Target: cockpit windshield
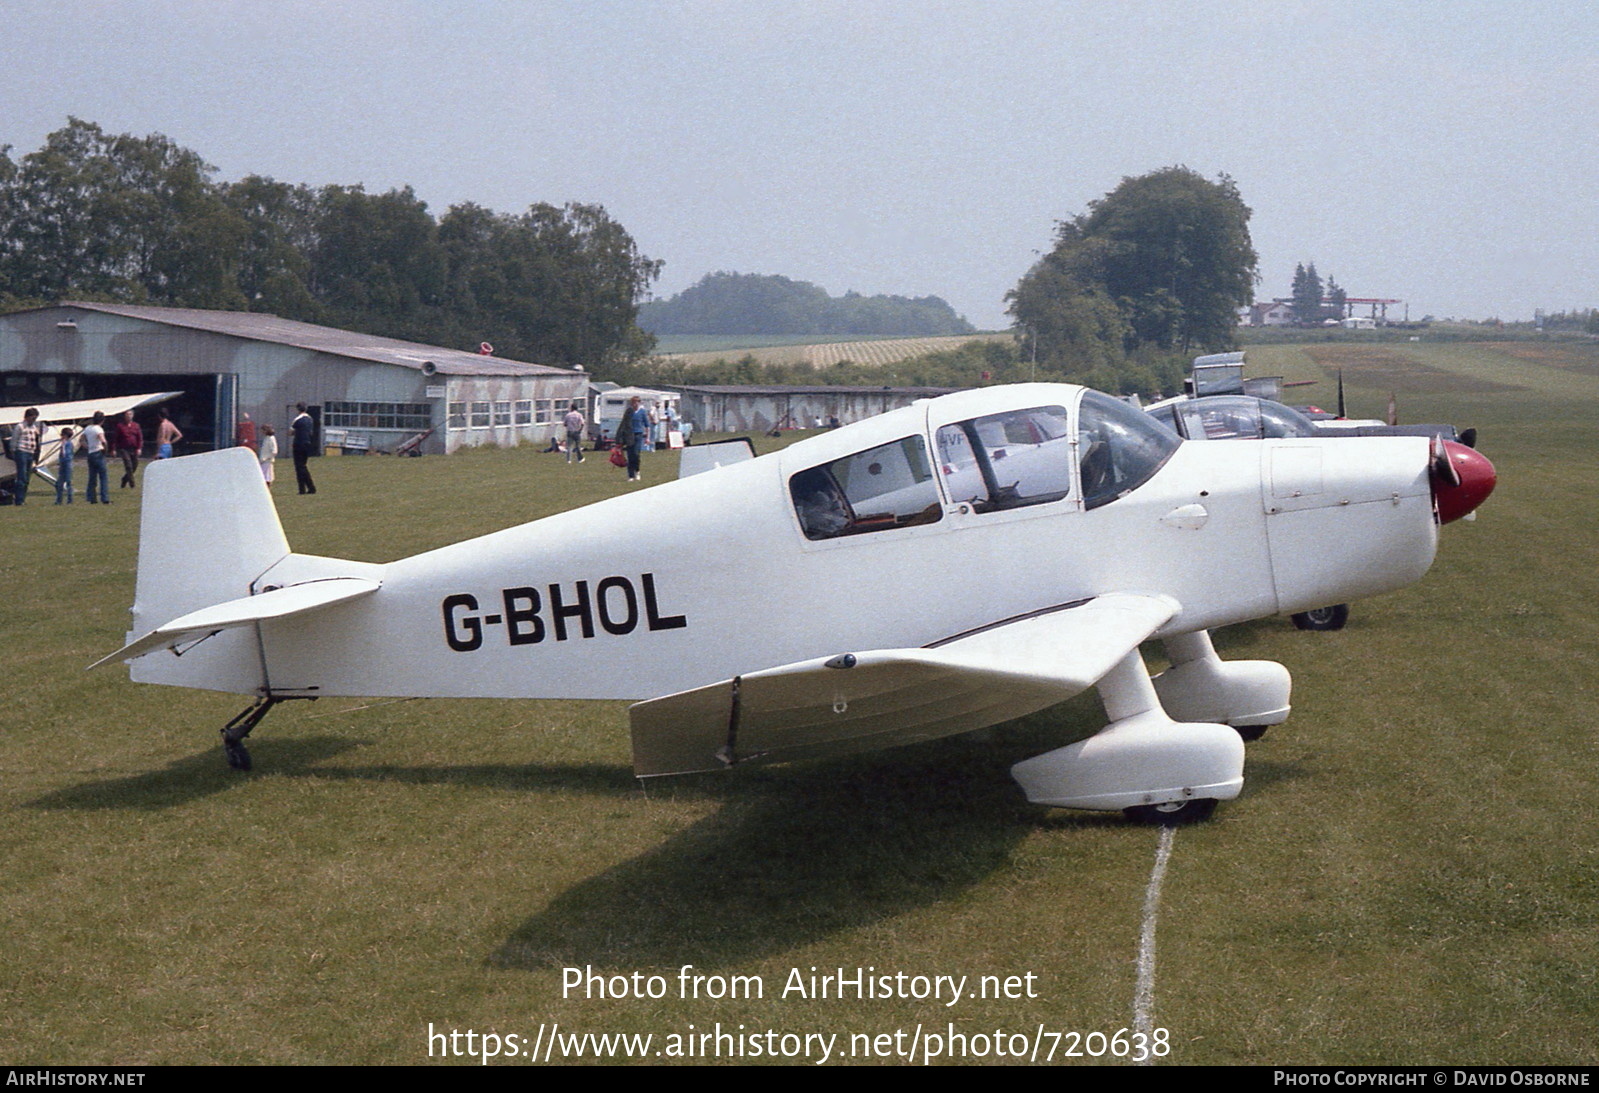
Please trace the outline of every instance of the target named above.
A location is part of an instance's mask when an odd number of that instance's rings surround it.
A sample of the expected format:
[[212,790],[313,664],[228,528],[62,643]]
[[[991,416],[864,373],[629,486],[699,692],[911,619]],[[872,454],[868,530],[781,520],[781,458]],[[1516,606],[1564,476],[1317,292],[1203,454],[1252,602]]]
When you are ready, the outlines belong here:
[[1113,397],[1087,389],[1081,398],[1079,416],[1079,461],[1085,509],[1093,509],[1120,498],[1149,480],[1165,463],[1183,442],[1178,436],[1141,411]]

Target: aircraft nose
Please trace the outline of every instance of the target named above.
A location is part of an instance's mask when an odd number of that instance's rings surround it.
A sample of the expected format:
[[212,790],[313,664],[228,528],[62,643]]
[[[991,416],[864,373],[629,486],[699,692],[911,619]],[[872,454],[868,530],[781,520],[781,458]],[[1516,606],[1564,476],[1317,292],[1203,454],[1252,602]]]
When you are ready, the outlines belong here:
[[1478,451],[1457,442],[1440,440],[1435,447],[1430,480],[1440,524],[1448,523],[1466,516],[1482,504],[1493,491],[1497,477],[1493,464]]

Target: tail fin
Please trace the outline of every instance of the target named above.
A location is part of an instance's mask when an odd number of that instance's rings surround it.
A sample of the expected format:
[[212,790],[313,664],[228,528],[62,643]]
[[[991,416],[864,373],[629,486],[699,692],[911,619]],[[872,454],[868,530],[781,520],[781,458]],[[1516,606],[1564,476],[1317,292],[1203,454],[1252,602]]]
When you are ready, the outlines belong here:
[[[150,464],[145,476],[136,591],[129,642],[195,610],[251,595],[253,581],[291,552],[254,454],[247,448],[233,448]],[[196,644],[180,656],[152,656],[133,663],[133,680],[253,694],[266,684],[259,643],[253,628],[228,630]]]

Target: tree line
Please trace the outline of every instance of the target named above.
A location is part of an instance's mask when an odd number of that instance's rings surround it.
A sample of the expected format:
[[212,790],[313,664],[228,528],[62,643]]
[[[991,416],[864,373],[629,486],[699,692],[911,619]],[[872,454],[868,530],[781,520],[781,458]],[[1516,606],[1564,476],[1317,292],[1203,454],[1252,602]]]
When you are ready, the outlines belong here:
[[1076,380],[1113,392],[1171,393],[1179,384],[1189,358],[1197,353],[1228,350],[1235,346],[1238,310],[1252,303],[1257,261],[1248,230],[1250,212],[1233,181],[1224,174],[1211,182],[1186,167],[1174,166],[1126,180],[1082,213],[1057,223],[1054,247],[1035,264],[1006,298],[1026,355],[1036,359],[1039,375]]
[[369,194],[361,185],[308,186],[252,175],[235,182],[221,181],[199,154],[161,135],[112,134],[74,117],[37,151],[13,159],[10,147],[0,147],[0,306],[8,310],[69,299],[260,312],[431,344],[471,349],[488,340],[502,357],[593,369],[646,354],[654,342],[636,324],[637,309],[663,264],[640,254],[630,234],[599,205],[539,203],[513,215],[464,202],[436,219],[410,187]]
[[834,298],[821,286],[776,275],[746,274],[719,271],[705,275],[698,283],[666,300],[651,301],[640,307],[639,326],[658,335],[761,335],[936,336],[974,333],[976,329],[939,296],[912,298],[896,295],[865,296],[853,291]]

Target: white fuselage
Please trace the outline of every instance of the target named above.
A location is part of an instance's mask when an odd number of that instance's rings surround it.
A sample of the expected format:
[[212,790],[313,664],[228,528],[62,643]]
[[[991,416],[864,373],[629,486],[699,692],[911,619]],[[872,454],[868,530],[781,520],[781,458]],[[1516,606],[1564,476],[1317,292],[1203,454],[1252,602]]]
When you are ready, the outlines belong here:
[[[676,692],[773,666],[846,652],[918,646],[1022,614],[1111,592],[1162,593],[1182,605],[1160,637],[1396,590],[1425,573],[1436,547],[1425,439],[1276,440],[1180,445],[1147,481],[1107,504],[1084,507],[1076,426],[1081,387],[1036,384],[980,390],[929,401],[795,444],[785,450],[378,567],[291,554],[255,582],[253,591],[331,575],[362,575],[382,581],[377,594],[308,616],[260,624],[258,667],[216,671],[223,648],[185,668],[181,658],[149,657],[135,664],[135,678],[244,692],[257,688],[357,695],[641,699]],[[807,538],[790,489],[793,476],[846,456],[917,435],[936,454],[941,425],[999,411],[1044,405],[1064,407],[1072,433],[1028,453],[1035,461],[1058,449],[1065,497],[1027,507],[983,512],[960,498],[961,466],[936,461],[937,519],[836,538]],[[243,632],[216,636],[220,645],[255,642]]]

